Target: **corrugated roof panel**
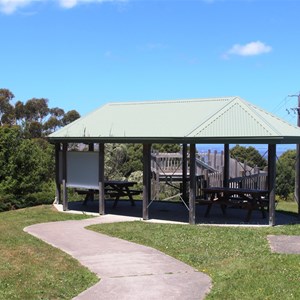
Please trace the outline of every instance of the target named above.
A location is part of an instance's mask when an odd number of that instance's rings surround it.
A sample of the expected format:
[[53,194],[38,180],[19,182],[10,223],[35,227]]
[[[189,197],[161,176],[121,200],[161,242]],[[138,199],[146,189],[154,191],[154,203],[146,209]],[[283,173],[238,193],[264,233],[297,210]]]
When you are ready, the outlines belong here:
[[271,128],[279,135],[290,136],[298,135],[299,133],[299,127],[293,125],[266,111],[258,107],[251,104],[252,103],[247,103],[248,107],[253,110],[253,111],[256,115],[256,118],[261,120]]
[[162,137],[181,137],[186,135],[197,126],[208,118],[215,114],[216,110],[220,110],[232,98],[223,98],[219,99],[182,100],[174,101],[166,101],[127,103],[114,103],[108,104],[54,133],[49,137],[56,137],[60,136],[71,137],[149,137],[157,136]]
[[261,122],[261,119],[256,117],[247,105],[246,105],[237,98],[231,102],[204,124],[201,126],[195,134],[195,136],[216,137],[223,137],[232,136],[236,137],[245,136],[269,136],[278,135],[275,131],[263,122]]
[[153,139],[150,141],[166,141],[171,142],[181,140],[199,143],[204,141],[217,142],[240,142],[246,141],[265,142],[265,139],[277,142],[287,141],[300,143],[300,128],[293,126],[265,111],[237,97],[186,100],[119,103],[113,103],[107,104],[61,129],[49,136],[49,141],[66,140],[102,140],[143,141]]

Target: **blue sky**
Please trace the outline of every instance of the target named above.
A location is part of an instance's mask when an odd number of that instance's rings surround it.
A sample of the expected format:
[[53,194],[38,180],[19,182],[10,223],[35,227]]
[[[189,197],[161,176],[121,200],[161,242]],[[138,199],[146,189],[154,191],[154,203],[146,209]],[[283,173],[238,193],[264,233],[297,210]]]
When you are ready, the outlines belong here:
[[300,90],[300,27],[299,22],[300,0],[193,0],[147,0],[106,1],[85,0],[0,0],[0,35],[1,39],[0,62],[0,87],[10,89],[15,95],[15,101],[41,97],[48,98],[50,107],[58,106],[66,110],[75,109],[83,115],[107,102],[116,101],[160,100],[227,96],[240,96],[246,100],[280,116],[290,122],[296,125],[296,115],[287,113],[286,109],[297,106],[297,98],[287,98],[288,94],[297,94]]

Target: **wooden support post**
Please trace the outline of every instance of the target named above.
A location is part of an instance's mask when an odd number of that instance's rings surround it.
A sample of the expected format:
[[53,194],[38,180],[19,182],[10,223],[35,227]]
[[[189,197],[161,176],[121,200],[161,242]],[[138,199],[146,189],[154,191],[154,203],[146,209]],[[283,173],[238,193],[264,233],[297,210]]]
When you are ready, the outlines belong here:
[[188,198],[187,200],[187,144],[183,144],[182,147],[182,196],[184,201],[187,202]]
[[100,215],[104,215],[105,213],[105,200],[104,193],[105,189],[104,174],[104,143],[99,143],[99,167],[98,165],[99,171],[99,213]]
[[148,205],[151,198],[151,148],[151,144],[143,144],[143,219],[148,221],[149,217],[149,212]]
[[196,149],[195,144],[190,144],[190,184],[189,203],[189,223],[192,225],[196,224],[195,223],[195,211],[196,205],[195,207],[196,193]]
[[[90,143],[89,142],[88,147],[89,152],[94,152],[94,143]],[[89,189],[90,194],[89,199],[89,200],[94,201],[94,193],[93,189]]]
[[94,143],[90,143],[88,144],[89,150],[89,151],[93,152],[94,150]]
[[229,144],[224,144],[224,166],[223,186],[225,187],[229,187],[229,171],[230,159],[229,148]]
[[[296,201],[298,205],[298,217],[300,220],[300,144],[297,144],[296,147],[296,164],[295,181],[295,195]],[[299,109],[298,112],[298,122],[300,122],[299,119]],[[297,125],[300,126],[300,124]]]
[[63,143],[62,161],[62,179],[63,197],[63,209],[64,211],[68,210],[68,203],[67,186],[67,149],[68,145],[67,143]]
[[274,227],[275,223],[275,190],[276,170],[276,144],[269,144],[268,147],[268,181],[269,201],[269,225]]
[[61,186],[60,169],[60,163],[61,165],[60,159],[60,155],[61,145],[60,143],[56,143],[55,146],[55,174],[56,192],[56,204],[60,204],[61,202]]

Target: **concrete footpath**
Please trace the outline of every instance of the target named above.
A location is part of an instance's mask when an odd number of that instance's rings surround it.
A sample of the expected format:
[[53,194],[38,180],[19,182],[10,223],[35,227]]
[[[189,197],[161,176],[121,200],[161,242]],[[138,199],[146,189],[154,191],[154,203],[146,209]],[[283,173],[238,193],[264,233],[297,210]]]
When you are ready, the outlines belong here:
[[83,292],[73,299],[127,299],[165,299],[204,299],[211,287],[211,281],[210,277],[175,259],[154,249],[101,234],[85,229],[84,227],[95,224],[137,220],[139,218],[120,216],[107,215],[79,221],[67,221],[38,224],[27,227],[23,230],[62,250],[74,257],[83,265],[87,267],[101,278],[100,282]]
[[276,253],[291,254],[300,254],[300,236],[277,235],[268,235],[268,239],[271,250]]

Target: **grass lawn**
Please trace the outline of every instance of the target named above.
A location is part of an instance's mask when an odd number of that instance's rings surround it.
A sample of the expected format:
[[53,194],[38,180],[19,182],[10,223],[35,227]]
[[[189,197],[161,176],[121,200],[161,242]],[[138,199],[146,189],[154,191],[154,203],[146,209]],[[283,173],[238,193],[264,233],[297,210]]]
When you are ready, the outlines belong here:
[[276,208],[278,211],[285,212],[293,214],[298,212],[298,207],[296,203],[295,202],[285,201],[279,201],[277,206]]
[[[300,225],[291,225],[269,228],[242,228],[198,226],[159,224],[136,222],[121,223],[90,226],[93,230],[152,247],[162,251],[210,275],[213,281],[213,287],[206,299],[300,299],[300,255],[288,255],[271,253],[266,236],[272,234],[300,235]],[[278,209],[296,211],[296,205],[283,203],[279,205]]]
[[70,299],[94,284],[99,280],[96,276],[68,255],[28,234],[22,231],[24,227],[37,223],[86,218],[82,215],[61,214],[55,211],[49,206],[40,206],[32,208],[0,213],[0,299]]

